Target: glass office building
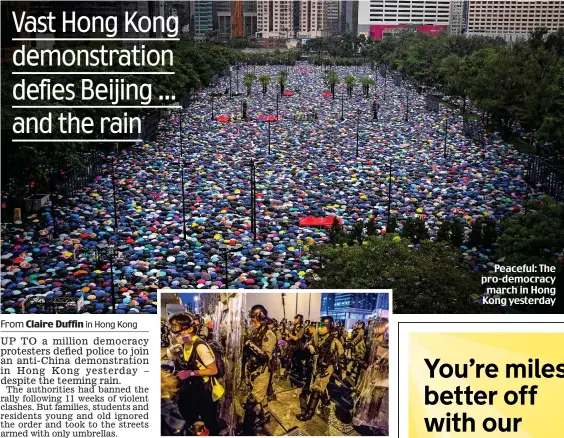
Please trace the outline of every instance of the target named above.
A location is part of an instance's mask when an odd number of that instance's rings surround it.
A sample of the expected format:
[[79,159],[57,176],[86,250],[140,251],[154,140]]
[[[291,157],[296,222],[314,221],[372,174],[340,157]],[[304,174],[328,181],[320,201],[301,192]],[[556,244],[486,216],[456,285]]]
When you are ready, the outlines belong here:
[[389,306],[389,295],[386,293],[323,293],[321,301],[321,314],[332,316],[336,322],[339,321],[344,324],[347,329],[351,329],[358,320],[362,320],[367,321],[369,317],[381,310],[388,310]]

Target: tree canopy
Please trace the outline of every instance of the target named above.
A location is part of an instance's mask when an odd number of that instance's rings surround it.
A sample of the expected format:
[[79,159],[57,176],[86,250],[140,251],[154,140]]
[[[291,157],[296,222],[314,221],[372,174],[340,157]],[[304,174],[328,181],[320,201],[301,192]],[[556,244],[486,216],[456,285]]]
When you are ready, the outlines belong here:
[[321,279],[315,287],[324,288],[393,289],[394,311],[400,313],[476,313],[489,311],[475,302],[480,289],[479,277],[460,261],[455,248],[443,242],[424,241],[416,247],[408,240],[391,233],[384,238],[367,237],[361,245],[324,246],[313,249],[323,262],[322,268],[319,272]]
[[469,101],[477,109],[492,128],[499,129],[506,137],[518,122],[526,132],[531,132],[539,140],[553,143],[555,149],[564,149],[564,29],[549,34],[546,29],[536,29],[528,40],[509,45],[499,38],[449,36],[445,33],[434,35],[406,31],[375,41],[370,40],[362,48],[362,55],[401,72],[415,85],[422,86],[451,97],[465,112]]

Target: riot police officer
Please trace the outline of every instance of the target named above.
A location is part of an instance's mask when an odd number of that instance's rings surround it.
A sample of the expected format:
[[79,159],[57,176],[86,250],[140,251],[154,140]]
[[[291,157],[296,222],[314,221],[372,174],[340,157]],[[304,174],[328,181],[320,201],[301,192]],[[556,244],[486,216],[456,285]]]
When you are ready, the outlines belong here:
[[303,315],[297,314],[294,318],[292,330],[286,332],[285,340],[288,342],[287,354],[285,367],[286,373],[285,377],[289,375],[289,374],[292,369],[296,370],[297,368],[296,362],[300,359],[299,354],[299,349],[301,348],[302,338],[304,334],[303,319]]
[[273,378],[275,373],[279,371],[280,357],[281,350],[280,350],[278,342],[282,337],[282,336],[278,329],[276,319],[272,318],[267,318],[267,325],[270,331],[274,333],[276,337],[276,341],[275,348],[272,355],[269,365],[270,373],[267,393],[268,401],[277,400],[273,385]]
[[330,316],[323,316],[319,321],[317,333],[312,337],[312,341],[308,345],[308,349],[313,356],[313,364],[311,378],[309,388],[302,391],[300,395],[300,405],[302,412],[295,417],[301,421],[308,421],[313,417],[321,396],[325,393],[327,386],[332,375],[342,364],[344,356],[344,352],[342,344],[337,340],[334,331],[334,319]]
[[366,331],[365,328],[365,321],[358,320],[356,324],[352,334],[352,339],[350,343],[352,349],[353,361],[353,368],[351,371],[351,375],[352,373],[356,374],[356,379],[357,381],[361,370],[364,366],[366,349],[365,336]]
[[196,326],[196,334],[201,338],[205,340],[209,340],[209,331],[204,322],[204,318],[201,315],[198,314],[194,315],[194,322]]
[[345,346],[346,340],[346,331],[343,325],[339,320],[335,325],[335,330],[337,339],[340,341],[343,346]]
[[264,407],[267,403],[267,394],[271,372],[269,367],[276,344],[276,335],[268,328],[268,312],[264,306],[257,304],[250,309],[248,316],[250,320],[250,326],[246,338],[244,346],[244,362],[245,374],[247,381],[250,386],[250,393],[244,406],[245,412],[245,417],[243,423],[243,434],[248,435],[256,435],[256,431],[264,426],[268,420],[264,413]]

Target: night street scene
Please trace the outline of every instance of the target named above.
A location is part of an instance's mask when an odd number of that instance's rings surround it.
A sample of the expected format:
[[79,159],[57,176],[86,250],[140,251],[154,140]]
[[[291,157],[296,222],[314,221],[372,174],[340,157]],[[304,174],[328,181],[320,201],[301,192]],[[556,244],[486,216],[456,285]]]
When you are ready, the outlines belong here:
[[[1,313],[82,313],[157,314],[157,289],[393,289],[395,313],[559,313],[564,301],[557,298],[555,306],[487,304],[483,277],[493,275],[496,264],[506,267],[543,263],[555,267],[556,282],[539,298],[555,297],[561,288],[564,257],[564,155],[564,82],[563,78],[564,32],[559,21],[528,20],[533,12],[518,4],[512,29],[497,29],[495,21],[479,27],[480,14],[506,17],[501,3],[483,11],[478,1],[437,1],[430,23],[415,2],[407,25],[380,21],[380,1],[281,1],[271,2],[199,2],[175,11],[183,29],[180,41],[146,42],[147,47],[173,50],[174,65],[144,69],[175,72],[167,76],[141,75],[131,68],[127,83],[151,83],[154,96],[175,96],[161,109],[127,111],[145,117],[139,143],[7,143],[13,135],[6,120],[29,110],[3,109]],[[3,58],[3,93],[9,94],[20,76],[11,74],[10,56]],[[544,15],[560,17],[561,2],[544,2],[540,7]],[[334,3],[339,4],[336,30],[331,27]],[[71,81],[73,76],[53,73],[52,80]],[[108,83],[109,75],[91,75],[92,81]],[[98,110],[120,116],[119,109]]]
[[301,436],[388,436],[388,317],[389,295],[385,293],[340,293],[328,292],[258,293],[252,292],[214,293],[205,291],[201,293],[161,293],[161,433],[166,436],[179,435],[185,430],[188,435]]

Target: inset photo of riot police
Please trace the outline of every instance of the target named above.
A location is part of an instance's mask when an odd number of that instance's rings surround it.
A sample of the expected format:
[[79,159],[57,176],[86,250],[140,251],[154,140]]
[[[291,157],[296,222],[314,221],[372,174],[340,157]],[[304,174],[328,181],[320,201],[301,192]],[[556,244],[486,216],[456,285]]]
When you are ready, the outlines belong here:
[[262,293],[246,292],[224,293],[170,293],[163,291],[161,295],[161,367],[162,413],[161,432],[163,436],[185,435],[262,436],[388,436],[388,324],[389,294],[385,292],[332,292]]

